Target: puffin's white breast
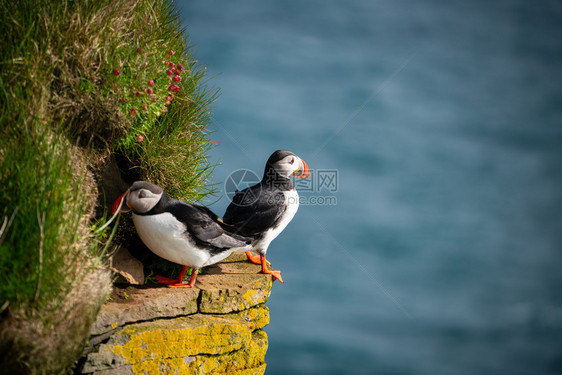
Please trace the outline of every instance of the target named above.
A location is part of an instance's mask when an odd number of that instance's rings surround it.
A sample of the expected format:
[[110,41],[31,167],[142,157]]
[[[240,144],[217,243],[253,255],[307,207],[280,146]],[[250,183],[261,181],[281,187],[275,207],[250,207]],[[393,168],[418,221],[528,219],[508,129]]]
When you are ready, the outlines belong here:
[[195,243],[186,231],[186,226],[175,218],[171,213],[164,213],[155,215],[141,215],[133,214],[133,219],[137,232],[144,243],[150,250],[159,256],[172,262],[197,268],[201,268],[209,259],[211,255],[209,251],[197,248]]
[[285,211],[280,218],[277,226],[267,230],[264,234],[263,238],[254,244],[255,249],[261,251],[265,254],[270,243],[284,230],[295,215],[299,207],[299,196],[297,191],[298,190],[294,189],[289,191],[284,191],[283,193],[285,197],[285,203],[287,207]]

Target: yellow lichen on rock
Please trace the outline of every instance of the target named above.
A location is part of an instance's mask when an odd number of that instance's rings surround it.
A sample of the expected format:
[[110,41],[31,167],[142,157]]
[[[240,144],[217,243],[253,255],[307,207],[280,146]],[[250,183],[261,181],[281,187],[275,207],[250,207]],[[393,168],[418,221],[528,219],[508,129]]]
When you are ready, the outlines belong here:
[[202,355],[194,357],[166,358],[147,360],[137,363],[130,368],[134,374],[241,374],[263,374],[265,370],[265,362],[264,360],[268,345],[267,336],[263,330],[258,330],[253,333],[251,338],[241,350],[221,355]]
[[262,328],[269,324],[269,309],[265,305],[261,305],[254,308],[248,309],[235,314],[230,314],[230,316],[236,316],[249,324],[251,330],[261,329]]
[[135,364],[150,359],[155,359],[192,356],[200,354],[209,354],[214,355],[232,351],[239,350],[244,342],[249,341],[251,337],[250,327],[246,324],[241,324],[231,319],[197,314],[192,316],[161,321],[136,324],[133,329],[126,329],[117,335],[126,336],[116,339],[120,341],[125,340],[125,345],[113,345],[113,353],[122,356],[126,364]]
[[242,298],[244,302],[240,304],[239,309],[241,310],[245,308],[246,306],[251,305],[258,303],[259,299],[258,291],[254,289],[249,289],[243,294]]
[[93,331],[92,346],[78,371],[84,374],[110,375],[131,374],[224,374],[244,375],[263,374],[265,370],[265,356],[268,344],[267,334],[261,329],[269,323],[269,310],[264,304],[271,293],[272,281],[269,275],[258,274],[259,267],[246,261],[245,256],[214,266],[198,278],[197,288],[186,290],[166,288],[132,288],[126,290],[130,297],[125,301],[110,302],[100,315]]
[[265,368],[265,356],[267,349],[267,335],[261,329],[269,323],[269,311],[266,306],[260,305],[240,312],[220,315],[196,314],[184,317],[132,324],[113,334],[106,344],[102,344],[97,352],[89,355],[85,373],[95,373],[110,369],[113,374],[125,373],[144,374],[199,374],[218,373],[261,374]]
[[[269,297],[272,285],[271,278],[258,274],[238,275],[227,274],[223,275],[209,275],[207,278],[201,277],[201,283],[200,312],[216,314],[226,314],[247,309],[258,304],[265,303]],[[230,282],[238,287],[225,289],[220,287],[221,284],[229,284]],[[210,276],[216,276],[211,279]]]

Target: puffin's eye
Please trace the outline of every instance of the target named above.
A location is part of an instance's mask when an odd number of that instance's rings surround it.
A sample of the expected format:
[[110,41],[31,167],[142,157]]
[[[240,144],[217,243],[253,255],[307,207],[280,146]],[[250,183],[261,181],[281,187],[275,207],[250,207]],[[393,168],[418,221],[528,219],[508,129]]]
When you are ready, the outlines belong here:
[[145,198],[145,195],[142,190],[140,192],[139,190],[138,198],[140,199]]
[[294,163],[294,159],[293,157],[289,163],[290,164],[292,165]]

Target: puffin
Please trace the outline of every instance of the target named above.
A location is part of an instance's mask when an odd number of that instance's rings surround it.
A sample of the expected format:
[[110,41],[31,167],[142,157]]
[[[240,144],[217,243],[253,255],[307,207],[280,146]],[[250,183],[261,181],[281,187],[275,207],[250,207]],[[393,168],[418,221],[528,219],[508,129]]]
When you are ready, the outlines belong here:
[[[193,287],[200,268],[216,263],[224,259],[234,252],[242,252],[251,249],[251,240],[241,235],[230,232],[228,227],[211,210],[206,207],[177,200],[167,195],[162,188],[152,183],[144,181],[137,181],[113,203],[112,212],[126,213],[132,211],[133,220],[137,233],[145,245],[155,254],[167,260],[183,266],[178,279],[172,279],[161,276],[156,276],[157,281],[170,287]],[[188,265],[193,269],[190,280],[186,285],[182,283]]]
[[292,152],[285,150],[276,150],[267,160],[262,180],[257,184],[235,193],[223,217],[223,222],[229,226],[235,228],[235,233],[251,239],[252,250],[258,253],[258,256],[250,251],[246,251],[247,258],[253,263],[261,265],[261,272],[265,274],[271,274],[274,281],[278,280],[283,283],[280,271],[266,268],[271,264],[266,259],[267,250],[270,244],[286,227],[296,214],[299,206],[299,196],[291,181],[290,177],[308,178],[310,173],[308,165],[300,158]]

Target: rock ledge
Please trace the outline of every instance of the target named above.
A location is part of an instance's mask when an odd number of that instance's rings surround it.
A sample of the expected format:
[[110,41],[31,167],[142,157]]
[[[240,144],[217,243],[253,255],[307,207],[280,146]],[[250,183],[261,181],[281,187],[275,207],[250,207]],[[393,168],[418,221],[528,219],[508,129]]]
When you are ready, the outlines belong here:
[[118,296],[103,306],[92,328],[90,342],[79,367],[78,374],[228,374],[263,374],[265,370],[265,355],[268,343],[266,333],[261,329],[269,323],[269,311],[265,304],[271,292],[272,283],[270,275],[259,274],[260,267],[247,261],[244,254],[235,254],[220,263],[207,268],[205,273],[197,277],[196,288],[169,288],[161,286],[116,286],[113,295]]

